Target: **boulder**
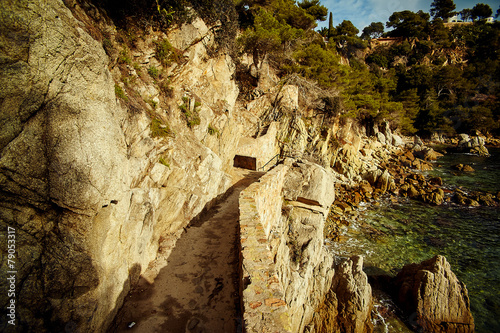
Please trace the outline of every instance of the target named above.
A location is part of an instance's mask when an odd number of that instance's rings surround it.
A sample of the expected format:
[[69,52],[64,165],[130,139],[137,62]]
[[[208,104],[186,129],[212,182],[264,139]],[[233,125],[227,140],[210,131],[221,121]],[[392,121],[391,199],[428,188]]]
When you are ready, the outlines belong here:
[[392,144],[395,146],[402,146],[404,145],[404,141],[403,140],[400,136],[396,134],[392,134]]
[[470,303],[466,286],[457,279],[445,257],[441,256],[436,256],[419,264],[411,264],[404,267],[395,279],[398,303],[407,314],[416,314],[415,323],[425,332],[458,332],[465,333],[474,331],[474,320],[470,308]]
[[283,191],[285,199],[292,201],[298,201],[313,206],[319,206],[323,208],[327,208],[331,205],[335,198],[334,179],[333,174],[317,164],[309,162],[303,163],[296,163],[289,171],[286,177]]
[[463,145],[467,144],[470,140],[470,139],[469,135],[462,133],[458,135],[459,143],[457,144],[462,145]]
[[468,172],[474,172],[475,170],[469,165],[458,164],[453,166],[452,167],[452,168],[459,171]]
[[443,204],[444,200],[444,192],[442,189],[438,188],[429,193],[426,194],[423,198],[424,200],[422,201],[435,205],[439,205]]
[[441,186],[443,185],[443,181],[441,177],[434,177],[430,179],[429,178],[429,183],[432,184],[436,185]]
[[386,142],[386,136],[382,133],[380,132],[376,134],[376,136],[379,142],[383,144],[386,144],[387,140]]
[[424,148],[422,149],[414,152],[415,155],[420,158],[426,161],[432,161],[436,160],[440,157],[444,156],[444,155],[440,153],[435,151],[431,148]]
[[383,192],[381,193],[385,193],[389,188],[390,182],[391,184],[392,177],[388,171],[387,168],[378,178],[376,184],[376,188],[380,189]]
[[458,147],[459,151],[463,151],[482,156],[489,156],[489,152],[485,145],[485,140],[483,137],[477,136],[471,138],[466,134],[460,134],[459,137]]
[[481,156],[488,156],[490,155],[488,149],[484,146],[478,146],[470,149],[470,153],[473,154],[475,154]]
[[433,169],[432,165],[429,163],[417,158],[413,162],[413,168],[414,168],[421,171],[429,171]]
[[332,286],[332,290],[336,295],[338,303],[338,314],[337,318],[338,326],[341,332],[348,332],[357,333],[372,332],[373,326],[371,321],[372,299],[372,290],[366,274],[362,271],[363,265],[363,257],[359,256],[355,256],[341,262],[336,268]]

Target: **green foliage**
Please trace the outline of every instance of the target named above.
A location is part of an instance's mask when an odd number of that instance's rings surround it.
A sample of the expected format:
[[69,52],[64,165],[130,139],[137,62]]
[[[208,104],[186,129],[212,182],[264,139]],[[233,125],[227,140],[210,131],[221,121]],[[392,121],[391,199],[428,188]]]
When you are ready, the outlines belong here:
[[252,54],[255,63],[258,63],[266,54],[275,52],[282,48],[289,48],[294,41],[302,35],[303,31],[299,29],[294,28],[285,22],[281,21],[274,17],[273,14],[266,10],[260,9],[255,17],[254,25],[246,30],[239,39],[240,44],[243,46],[245,52]]
[[493,12],[492,11],[491,7],[486,4],[480,3],[475,5],[472,9],[471,14],[473,20],[476,20],[477,18],[481,19],[485,19],[491,16]]
[[172,133],[168,124],[163,124],[162,121],[157,118],[153,118],[150,127],[152,137],[166,137],[172,134]]
[[159,70],[154,66],[152,64],[148,69],[148,74],[154,79],[158,79],[160,74]]
[[130,53],[129,49],[125,47],[125,48],[120,51],[118,58],[118,63],[123,63],[129,65],[131,64]]
[[468,8],[464,8],[460,13],[461,19],[465,22],[471,19],[472,19],[472,9]]
[[366,39],[377,38],[381,37],[384,32],[384,26],[382,22],[372,22],[370,25],[364,28],[361,37],[362,39]]
[[209,123],[207,131],[211,135],[215,135],[219,136],[220,134],[219,130],[210,124]]
[[431,26],[430,31],[431,40],[440,48],[448,48],[452,46],[452,42],[450,30],[444,26],[444,22],[440,19],[436,19],[432,22]]
[[456,8],[456,6],[453,0],[434,0],[431,5],[431,9],[430,11],[431,15],[435,18],[440,18],[444,20],[451,17],[456,14],[453,12]]
[[333,17],[331,12],[330,11],[329,20],[328,33],[327,37],[329,38],[334,36],[336,33],[335,29],[333,25]]
[[169,168],[170,168],[170,164],[164,157],[160,157],[159,159],[159,163],[163,164],[164,165]]
[[319,0],[303,0],[297,5],[301,8],[305,10],[308,15],[312,16],[315,20],[324,21],[326,20],[326,17],[328,13],[328,9],[324,6],[321,5]]
[[455,110],[455,116],[459,118],[463,122],[460,127],[465,130],[473,129],[477,129],[483,133],[488,133],[492,130],[496,129],[499,123],[496,121],[491,109],[484,106],[479,105],[475,105],[474,107],[468,108],[460,106]]
[[383,55],[378,53],[371,53],[370,56],[369,54],[365,60],[365,61],[370,64],[373,63],[383,68],[388,68],[389,62],[386,56]]
[[201,104],[195,102],[195,106],[192,112],[190,109],[189,104],[190,101],[188,97],[183,97],[183,102],[185,102],[178,107],[181,111],[185,119],[186,123],[189,128],[191,128],[194,126],[199,125],[201,120],[199,116],[198,107],[202,105]]
[[121,87],[117,84],[115,84],[115,95],[120,98],[126,101],[128,101],[128,97],[125,94],[125,93]]
[[268,8],[269,13],[276,18],[277,21],[285,23],[293,28],[298,29],[306,30],[311,29],[316,27],[316,17],[310,14],[304,9],[298,6],[294,0],[272,0],[269,5]]
[[108,56],[111,56],[113,48],[113,46],[111,40],[107,38],[104,38],[102,44],[105,51]]
[[412,36],[417,38],[424,39],[428,36],[429,30],[429,21],[430,15],[420,10],[417,13],[407,10],[400,12],[395,12],[389,17],[389,21],[385,25],[390,28],[395,28],[389,34],[395,37],[408,37]]
[[159,84],[160,90],[164,93],[167,98],[172,98],[174,95],[174,88],[169,84],[169,80],[165,81],[163,81]]
[[173,62],[179,62],[179,55],[180,51],[176,50],[170,43],[167,39],[162,39],[164,40],[154,41],[155,47],[155,58],[164,66],[169,66]]
[[351,21],[347,20],[343,20],[343,22],[338,25],[336,29],[337,33],[337,35],[342,36],[352,37],[356,36],[359,32],[359,30],[353,25]]
[[402,103],[404,110],[404,112],[399,120],[399,126],[403,135],[411,135],[415,134],[417,130],[414,126],[415,119],[416,119],[420,109],[419,103],[420,99],[417,93],[417,89],[410,89],[400,93],[398,99]]
[[339,62],[339,57],[330,50],[324,49],[320,46],[316,44],[309,44],[306,48],[300,49],[293,55],[296,60],[296,64],[285,68],[290,72],[295,72],[300,74],[305,78],[317,80],[320,86],[325,87],[330,87],[337,81],[340,69]]

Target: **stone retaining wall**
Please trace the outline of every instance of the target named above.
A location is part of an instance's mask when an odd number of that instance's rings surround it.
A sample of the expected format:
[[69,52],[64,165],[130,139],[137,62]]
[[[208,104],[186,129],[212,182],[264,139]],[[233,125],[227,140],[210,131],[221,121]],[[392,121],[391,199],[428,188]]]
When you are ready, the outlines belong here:
[[241,271],[240,292],[242,300],[243,324],[245,332],[291,332],[289,310],[285,301],[284,291],[278,277],[272,254],[269,247],[269,240],[273,226],[279,222],[281,216],[282,198],[282,190],[288,167],[284,165],[280,165],[261,177],[260,181],[251,185],[240,194],[239,202],[240,216],[240,257]]

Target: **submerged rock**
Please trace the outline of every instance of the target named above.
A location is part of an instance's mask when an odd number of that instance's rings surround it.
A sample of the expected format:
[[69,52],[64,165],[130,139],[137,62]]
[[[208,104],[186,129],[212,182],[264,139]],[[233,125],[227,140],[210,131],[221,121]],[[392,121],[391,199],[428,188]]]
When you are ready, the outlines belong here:
[[426,332],[458,332],[465,333],[474,331],[474,320],[470,310],[470,303],[466,286],[458,280],[444,256],[436,256],[419,264],[406,265],[396,277],[395,282],[398,303],[412,319],[416,314],[414,324],[421,328]]
[[465,172],[474,172],[475,170],[469,165],[458,164],[451,167],[453,168],[453,169]]

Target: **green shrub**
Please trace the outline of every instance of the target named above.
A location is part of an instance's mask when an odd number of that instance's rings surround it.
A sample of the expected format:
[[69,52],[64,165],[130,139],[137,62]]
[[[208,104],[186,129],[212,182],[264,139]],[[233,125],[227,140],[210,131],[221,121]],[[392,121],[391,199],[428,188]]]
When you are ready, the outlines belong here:
[[218,129],[214,127],[210,124],[208,126],[208,133],[211,135],[215,135],[216,133],[219,138],[220,133]]
[[126,101],[128,101],[128,97],[125,94],[125,93],[121,87],[117,84],[115,84],[115,95],[120,98]]
[[163,164],[164,165],[169,168],[170,168],[170,164],[164,157],[160,157],[159,159],[159,163]]
[[164,66],[168,66],[175,62],[179,62],[179,56],[178,51],[170,43],[166,38],[162,40],[154,42],[155,46],[155,56],[158,61]]
[[159,71],[156,67],[152,66],[151,65],[148,69],[148,73],[152,78],[157,79],[158,79],[159,75],[160,75]]
[[105,38],[102,43],[105,51],[108,56],[111,56],[113,48],[112,44],[110,40],[111,39]]
[[161,82],[160,85],[160,90],[164,93],[167,98],[172,98],[174,95],[174,88],[167,83],[169,82]]
[[131,63],[131,61],[128,48],[125,48],[121,50],[119,54],[118,61],[120,63],[124,63],[128,65],[132,64]]
[[187,97],[183,97],[182,99],[184,103],[179,106],[179,108],[183,114],[184,117],[186,121],[187,127],[191,128],[194,126],[199,125],[201,121],[197,108],[202,104],[198,102],[195,102],[195,107],[192,113],[190,110],[189,105],[189,98]]
[[159,119],[155,118],[154,118],[151,123],[150,127],[152,135],[152,137],[165,137],[170,135],[171,133],[170,128],[168,124],[163,124]]

